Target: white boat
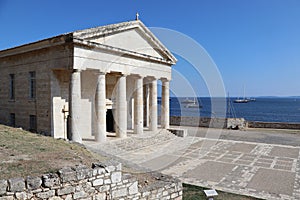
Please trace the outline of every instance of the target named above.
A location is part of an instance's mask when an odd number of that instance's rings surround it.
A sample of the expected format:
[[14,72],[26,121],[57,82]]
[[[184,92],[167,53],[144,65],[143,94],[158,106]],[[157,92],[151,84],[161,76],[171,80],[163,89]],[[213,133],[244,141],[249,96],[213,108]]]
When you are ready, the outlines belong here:
[[189,104],[194,103],[194,100],[193,100],[186,98],[185,100],[181,101],[181,104]]
[[198,104],[200,103],[196,102],[196,98],[193,99],[195,100],[189,100],[187,104],[187,100],[185,104],[184,102],[185,106],[183,107],[188,108],[203,108],[201,107],[203,106]]
[[241,98],[239,98],[235,100],[234,99],[234,103],[247,103],[251,101],[251,99],[245,98],[245,86],[244,88],[244,94],[243,98],[239,99]]
[[234,100],[234,103],[248,103],[250,100],[244,98],[242,99],[237,98],[239,99]]

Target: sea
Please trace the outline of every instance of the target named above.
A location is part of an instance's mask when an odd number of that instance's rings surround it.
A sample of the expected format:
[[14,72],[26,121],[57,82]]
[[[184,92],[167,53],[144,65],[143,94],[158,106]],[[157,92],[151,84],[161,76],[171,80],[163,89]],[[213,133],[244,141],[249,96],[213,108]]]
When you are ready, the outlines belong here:
[[[170,116],[187,116],[214,117],[218,117],[225,118],[223,117],[243,118],[248,121],[275,122],[300,123],[300,97],[256,97],[255,101],[251,101],[247,103],[234,103],[235,98],[220,98],[200,97],[196,98],[190,97],[170,97]],[[188,99],[194,101],[202,106],[196,107],[187,107],[183,102]],[[158,112],[160,113],[160,108]]]

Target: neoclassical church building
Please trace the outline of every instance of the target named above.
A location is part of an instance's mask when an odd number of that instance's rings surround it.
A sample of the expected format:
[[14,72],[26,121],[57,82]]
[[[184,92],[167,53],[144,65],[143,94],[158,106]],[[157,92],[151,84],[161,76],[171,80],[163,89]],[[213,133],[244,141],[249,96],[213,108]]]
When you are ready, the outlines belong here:
[[[171,79],[171,66],[176,63],[176,59],[168,50],[150,31],[141,21],[137,20],[82,30],[64,34],[54,37],[12,48],[0,51],[0,123],[23,128],[28,130],[57,138],[67,138],[80,143],[84,138],[93,139],[99,142],[105,141],[108,132],[113,132],[118,137],[127,137],[127,130],[132,129],[135,134],[142,134],[144,130],[156,131],[158,127],[158,114],[157,107],[161,105],[161,128],[165,129],[169,127],[169,83]],[[158,85],[161,85],[161,104],[157,104]]]

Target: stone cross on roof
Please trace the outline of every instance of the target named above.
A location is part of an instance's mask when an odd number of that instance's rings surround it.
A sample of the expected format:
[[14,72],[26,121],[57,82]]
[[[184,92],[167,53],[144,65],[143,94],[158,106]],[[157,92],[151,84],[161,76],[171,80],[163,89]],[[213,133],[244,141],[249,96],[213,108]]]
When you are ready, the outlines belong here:
[[136,20],[139,20],[139,13],[137,11],[136,16]]

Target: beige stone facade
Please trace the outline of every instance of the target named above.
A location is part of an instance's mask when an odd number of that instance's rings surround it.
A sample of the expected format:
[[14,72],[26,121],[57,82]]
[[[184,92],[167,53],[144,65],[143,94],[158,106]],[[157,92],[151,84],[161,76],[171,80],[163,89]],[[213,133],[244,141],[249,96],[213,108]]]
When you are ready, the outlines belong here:
[[0,51],[0,123],[20,127],[58,138],[67,138],[80,142],[85,138],[94,139],[100,142],[105,141],[107,132],[115,132],[117,137],[126,137],[127,129],[133,129],[136,134],[142,134],[145,127],[153,131],[157,130],[157,95],[158,80],[162,83],[162,111],[161,122],[163,128],[169,128],[169,83],[171,79],[171,66],[176,63],[176,59],[145,26],[140,20],[132,21],[77,31],[9,49]]

